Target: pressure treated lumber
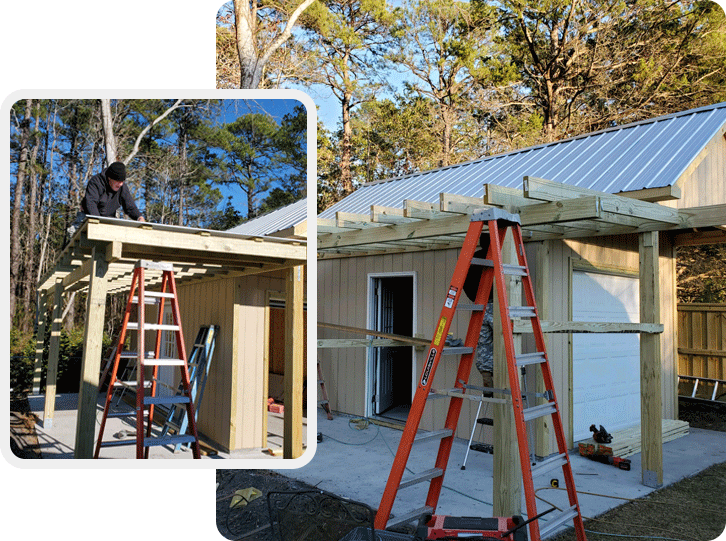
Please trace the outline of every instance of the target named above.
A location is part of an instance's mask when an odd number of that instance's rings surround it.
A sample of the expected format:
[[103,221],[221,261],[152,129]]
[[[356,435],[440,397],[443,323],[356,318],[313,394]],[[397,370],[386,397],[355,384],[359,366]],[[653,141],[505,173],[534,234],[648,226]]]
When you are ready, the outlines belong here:
[[85,328],[84,333],[84,347],[81,368],[81,377],[78,401],[78,414],[74,454],[74,458],[93,458],[96,419],[96,405],[98,393],[101,358],[103,354],[103,328],[105,320],[106,297],[107,291],[106,275],[108,267],[105,250],[94,248],[92,253]]
[[303,345],[304,341],[303,330],[303,299],[304,271],[303,266],[297,266],[289,269],[286,281],[285,338],[284,418],[283,440],[283,459],[295,459],[303,454],[302,436],[303,422],[302,416],[303,402]]
[[38,299],[37,316],[37,326],[36,343],[34,367],[32,391],[35,396],[39,395],[42,376],[42,362],[43,358],[45,333],[47,318],[47,302],[48,296],[47,292],[41,292]]
[[[611,454],[615,456],[624,458],[642,452],[641,426],[637,426],[617,431],[610,432],[613,438],[612,442],[605,444],[596,443],[592,438],[585,439],[577,443],[591,444],[595,446],[596,452],[603,454]],[[688,435],[689,431],[689,422],[670,419],[661,419],[661,438],[664,443]]]
[[426,346],[430,345],[431,340],[388,333],[384,333],[367,329],[322,322],[318,322],[317,325],[319,327],[332,329],[360,334],[363,334],[396,340],[402,342],[414,345],[419,345]]
[[55,405],[57,376],[58,369],[63,307],[62,308],[63,287],[59,281],[53,291],[53,302],[50,341],[49,342],[49,353],[46,377],[46,383],[44,409],[43,420],[44,428],[51,428],[53,421]]
[[[641,467],[643,484],[654,489],[663,485],[663,464],[661,418],[662,399],[661,394],[661,357],[660,334],[641,334],[640,344],[641,418],[642,444],[643,450]],[[659,250],[659,239],[658,232],[647,232],[639,234],[639,267],[640,321],[647,323],[660,323]]]

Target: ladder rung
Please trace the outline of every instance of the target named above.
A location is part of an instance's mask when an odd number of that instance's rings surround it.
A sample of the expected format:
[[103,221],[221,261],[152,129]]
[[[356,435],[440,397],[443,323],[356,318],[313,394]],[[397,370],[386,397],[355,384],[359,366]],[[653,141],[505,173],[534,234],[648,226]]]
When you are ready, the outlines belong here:
[[[523,266],[510,264],[502,264],[502,270],[505,275],[511,275],[526,276],[528,275],[527,268]],[[494,265],[493,261],[491,260],[479,258],[473,258],[470,264],[480,266],[493,267]]]
[[534,307],[530,306],[509,306],[509,314],[510,318],[518,317],[523,318],[532,318],[536,317],[536,312]]
[[[116,380],[114,383],[114,387],[137,388],[137,380],[128,380],[124,381],[120,380]],[[151,382],[149,381],[144,381],[144,388],[151,388]]]
[[398,489],[401,489],[442,476],[444,472],[442,468],[433,468],[415,475],[401,482]]
[[543,363],[546,361],[546,355],[542,352],[537,352],[533,353],[521,354],[516,356],[516,365],[519,367],[532,364]]
[[467,347],[461,346],[463,347],[443,347],[441,354],[444,355],[457,355],[468,354],[473,353],[473,347]]
[[433,514],[434,509],[429,506],[424,506],[424,507],[417,509],[403,515],[393,518],[388,521],[386,525],[386,530],[396,526],[408,524],[414,520],[419,518],[424,515],[429,515]]
[[544,460],[531,468],[531,472],[533,477],[540,474],[551,470],[557,467],[563,466],[567,464],[567,455],[563,453],[549,458]]
[[153,405],[162,404],[166,405],[171,404],[185,404],[190,402],[189,397],[185,396],[172,396],[168,397],[144,397],[144,405]]
[[136,417],[136,412],[134,411],[128,411],[124,412],[112,412],[108,413],[107,417],[109,418],[113,417],[114,418],[128,417],[132,416]]
[[446,437],[450,437],[453,433],[451,429],[442,429],[426,432],[421,433],[415,436],[414,443],[418,443],[424,441],[432,439],[442,439]]
[[[143,328],[146,330],[159,330],[176,331],[180,330],[180,326],[176,325],[167,324],[145,323]],[[130,322],[126,325],[128,330],[138,330],[139,326],[138,322]]]
[[477,304],[461,304],[457,305],[457,310],[462,311],[484,311],[485,309],[485,305]]
[[153,365],[162,366],[181,366],[185,364],[185,362],[183,359],[165,358],[161,358],[157,359],[144,359],[144,365],[149,366],[155,366]]
[[144,438],[143,446],[146,447],[154,446],[173,445],[188,443],[192,443],[196,441],[193,435],[181,435],[177,436],[170,436],[154,438]]
[[577,506],[573,505],[559,515],[543,524],[540,528],[540,537],[545,538],[550,533],[551,533],[564,523],[578,516]]
[[145,297],[166,298],[174,298],[174,294],[170,292],[149,291],[145,291]]
[[131,439],[129,440],[115,440],[117,441],[112,440],[101,442],[101,447],[115,447],[133,445],[137,444],[135,439]]
[[557,411],[556,404],[550,402],[543,404],[525,409],[523,412],[524,420],[529,421],[544,416],[553,414]]
[[479,394],[471,393],[464,394],[461,388],[454,388],[450,389],[431,389],[431,394],[465,399],[473,401],[506,404],[511,402],[508,399],[483,396]]

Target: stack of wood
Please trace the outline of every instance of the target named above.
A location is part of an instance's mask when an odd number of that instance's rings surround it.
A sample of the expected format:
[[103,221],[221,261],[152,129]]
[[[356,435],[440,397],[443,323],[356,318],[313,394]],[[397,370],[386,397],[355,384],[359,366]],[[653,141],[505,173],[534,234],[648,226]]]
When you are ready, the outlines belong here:
[[[586,454],[610,455],[622,458],[630,456],[641,452],[641,431],[640,426],[635,426],[624,430],[612,432],[612,441],[609,443],[597,443],[591,438],[578,443],[579,446],[589,449]],[[663,443],[677,439],[689,433],[689,423],[685,421],[666,419],[662,419],[662,439]]]

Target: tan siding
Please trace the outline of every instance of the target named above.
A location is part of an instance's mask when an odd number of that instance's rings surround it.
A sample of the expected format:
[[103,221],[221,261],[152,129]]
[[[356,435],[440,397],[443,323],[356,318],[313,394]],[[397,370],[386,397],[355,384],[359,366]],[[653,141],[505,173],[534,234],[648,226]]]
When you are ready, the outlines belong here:
[[719,135],[707,145],[705,156],[695,170],[681,179],[678,183],[682,190],[681,199],[675,204],[679,208],[685,208],[726,203],[726,140],[723,135]]

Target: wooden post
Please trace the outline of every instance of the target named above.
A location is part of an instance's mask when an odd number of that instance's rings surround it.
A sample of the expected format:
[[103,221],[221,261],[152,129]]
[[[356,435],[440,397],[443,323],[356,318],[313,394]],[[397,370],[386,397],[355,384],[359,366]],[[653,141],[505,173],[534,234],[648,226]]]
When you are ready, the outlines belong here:
[[[661,361],[660,333],[645,333],[640,335],[640,388],[641,398],[642,484],[654,488],[662,486],[663,480],[662,432]],[[641,323],[660,323],[659,253],[659,239],[657,231],[640,233],[639,237],[640,319]]]
[[[552,253],[554,241],[546,240],[537,248],[536,259],[536,281],[534,285],[537,308],[541,321],[551,321],[555,319],[552,307]],[[546,457],[550,455],[550,416],[539,417],[534,421],[535,429],[535,454],[539,457]],[[542,393],[546,390],[544,384],[541,370],[537,367],[533,366],[529,373],[536,373],[536,391]],[[550,353],[553,349],[552,344],[553,340],[549,334],[544,334],[544,338],[550,366],[554,364]]]
[[47,305],[48,291],[42,291],[39,296],[37,310],[37,319],[36,342],[35,359],[33,379],[32,390],[33,395],[39,396],[42,377],[42,363],[43,359],[44,345],[47,317]]
[[[493,404],[494,423],[493,440],[494,451],[493,460],[493,516],[506,516],[521,515],[522,485],[521,465],[519,459],[516,427],[511,404]],[[502,323],[499,316],[499,302],[506,302],[510,305],[521,305],[521,280],[518,276],[505,275],[508,299],[500,300],[495,292],[494,299],[494,324],[493,328],[494,340],[494,388],[510,388],[505,350],[502,338]],[[508,232],[502,245],[502,263],[507,264],[518,264],[512,234]],[[515,349],[521,352],[521,337],[515,337]]]
[[86,320],[84,336],[84,348],[82,360],[77,418],[74,458],[93,458],[96,421],[96,409],[98,393],[101,358],[103,353],[102,347],[107,288],[106,274],[108,269],[105,250],[100,247],[94,247],[90,267],[90,281],[88,291]]
[[296,458],[302,455],[302,412],[303,370],[303,290],[304,266],[297,266],[289,269],[286,284],[285,341],[284,411],[284,431],[283,458]]
[[52,427],[55,408],[57,373],[59,359],[60,339],[62,324],[62,302],[63,288],[62,283],[59,279],[54,288],[54,293],[53,308],[47,373],[46,380],[45,400],[43,420],[43,426],[47,429]]

